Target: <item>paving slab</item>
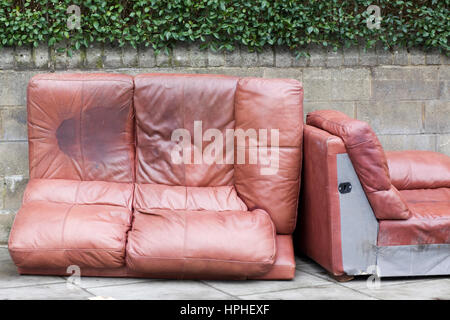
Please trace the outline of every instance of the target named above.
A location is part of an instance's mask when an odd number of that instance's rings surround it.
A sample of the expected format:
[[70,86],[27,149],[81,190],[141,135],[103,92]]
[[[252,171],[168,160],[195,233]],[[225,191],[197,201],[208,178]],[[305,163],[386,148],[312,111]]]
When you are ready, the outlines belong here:
[[0,289],[0,299],[3,300],[73,300],[83,300],[93,296],[93,295],[76,286],[68,287],[66,283],[59,283],[57,284],[51,284],[32,286],[12,288],[5,288]]
[[313,275],[317,277],[321,278],[325,280],[332,281],[332,278],[326,270],[318,264],[313,261],[308,259],[309,258],[298,258],[297,256],[296,261],[296,269]]
[[20,275],[17,271],[16,267],[11,260],[7,261],[0,261],[0,289],[9,288],[26,287],[39,285],[44,284],[65,283],[65,279],[61,277],[57,276],[44,276],[24,275]]
[[240,299],[259,300],[268,300],[266,299],[275,300],[374,300],[375,298],[351,289],[335,284],[321,286],[309,287],[269,292],[257,294],[239,296]]
[[228,300],[241,299],[333,299],[450,299],[450,276],[381,278],[380,288],[368,288],[367,283],[367,276],[360,276],[349,282],[337,282],[319,265],[305,256],[296,257],[297,269],[295,279],[286,281],[193,281],[144,279],[132,278],[84,277],[76,285],[66,284],[67,277],[49,276],[19,275],[9,255],[7,248],[4,246],[0,248],[0,299],[177,299],[224,299]]
[[296,269],[296,274],[294,280],[274,281],[259,281],[254,280],[242,281],[209,281],[205,282],[213,287],[235,296],[245,295],[275,291],[306,287],[311,287],[331,284],[331,282],[324,279]]
[[358,291],[379,299],[390,300],[424,300],[422,299],[431,300],[450,300],[450,279],[435,279],[433,280],[426,280],[415,282],[385,286],[381,285],[379,289],[362,289]]
[[129,284],[127,285],[111,286],[86,289],[95,296],[110,297],[115,299],[128,300],[146,300],[150,299],[165,300],[175,299],[184,300],[200,300],[215,299],[219,300],[234,299],[232,296],[215,289],[205,284],[198,281],[182,280],[156,280],[148,282]]
[[5,261],[9,261],[11,260],[8,249],[3,247],[0,247],[0,262]]
[[[78,286],[85,289],[101,287],[108,286],[112,286],[125,285],[153,281],[150,279],[128,278],[109,277],[81,277],[79,283],[77,283]],[[69,277],[65,277],[66,280]]]
[[[443,276],[437,276],[427,277],[423,277],[387,277],[379,278],[379,283],[380,287],[390,286],[404,284],[414,284],[418,286],[425,281],[436,280],[440,280],[438,279],[444,280],[449,277]],[[352,289],[365,291],[368,289],[370,289],[368,283],[367,284],[369,277],[367,276],[359,276],[348,282],[341,282],[340,284],[344,286]],[[372,290],[378,290],[377,288]]]
[[[374,290],[380,290],[373,287],[371,283],[368,286],[368,280],[369,276],[356,276],[353,280],[345,282],[339,282],[332,278],[324,268],[309,258],[304,256],[296,256],[296,269],[312,274],[317,277],[324,279],[336,284],[370,295]],[[412,284],[411,288],[419,288],[424,281],[437,280],[443,280],[450,279],[450,276],[424,276],[420,277],[384,277],[379,279],[381,288],[391,286],[407,284]]]
[[301,255],[303,256],[298,256],[296,255],[295,257],[296,267],[299,267],[301,265],[316,265],[321,268],[317,263],[308,257]]

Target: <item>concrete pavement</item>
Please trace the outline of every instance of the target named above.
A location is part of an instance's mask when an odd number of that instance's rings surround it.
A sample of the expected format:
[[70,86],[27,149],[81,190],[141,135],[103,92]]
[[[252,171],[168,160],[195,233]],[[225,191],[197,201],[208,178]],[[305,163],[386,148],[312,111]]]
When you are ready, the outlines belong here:
[[120,278],[82,277],[74,284],[67,281],[67,277],[55,276],[31,276],[19,275],[9,255],[7,248],[3,246],[0,250],[0,299],[151,299],[219,299],[234,300],[257,299],[364,299],[450,299],[450,276],[402,278],[382,278],[378,289],[372,289],[367,284],[367,277],[359,277],[349,282],[339,283],[332,279],[321,267],[305,257],[297,258],[297,270],[295,279],[291,281],[187,281]]

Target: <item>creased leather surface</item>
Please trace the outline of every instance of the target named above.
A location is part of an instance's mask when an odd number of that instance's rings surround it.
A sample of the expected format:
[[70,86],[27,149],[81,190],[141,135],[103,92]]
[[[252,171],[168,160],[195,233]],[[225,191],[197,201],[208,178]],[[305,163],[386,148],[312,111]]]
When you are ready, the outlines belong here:
[[346,153],[345,145],[340,138],[313,126],[305,125],[304,130],[304,142],[303,146],[304,154],[303,172],[302,176],[303,182],[301,197],[301,209],[295,235],[296,243],[301,251],[313,259],[326,269],[336,275],[344,275],[342,260],[340,210],[337,175],[337,164],[336,155]]
[[402,198],[396,187],[391,182],[386,157],[379,141],[375,134],[369,125],[365,122],[353,119],[338,111],[332,110],[321,110],[312,112],[307,115],[307,124],[320,128],[330,133],[339,137],[343,140],[350,158],[357,174],[375,214],[378,219],[408,219],[411,214],[406,203]]
[[450,188],[442,188],[440,189],[408,190],[407,197],[412,199],[407,203],[412,213],[412,217],[404,221],[381,220],[379,226],[378,245],[382,246],[393,245],[411,245],[434,244],[450,244]]
[[421,189],[450,188],[450,157],[438,152],[413,150],[409,151],[391,151],[386,153],[392,183],[398,190],[415,189]]
[[[279,149],[272,152],[278,152],[279,164],[278,173],[271,175],[261,175],[260,168],[265,166],[259,162],[255,166],[248,161],[244,164],[236,164],[234,176],[236,190],[250,210],[257,208],[261,208],[268,212],[274,222],[279,234],[291,234],[295,227],[296,222],[302,160],[303,100],[303,87],[297,80],[279,79],[243,78],[239,81],[236,93],[235,104],[236,129],[246,130],[251,129],[267,129],[267,146],[273,146],[271,138],[270,130],[275,129],[279,131]],[[241,146],[238,141],[235,149],[246,148],[246,159],[248,159],[249,142]],[[262,139],[258,139],[258,145],[261,146]]]
[[134,142],[134,124],[132,103],[133,89],[133,81],[132,76],[108,74],[42,74],[31,78],[28,88],[28,121],[30,178],[42,178],[84,180],[94,180],[118,182],[133,182]]
[[188,210],[199,211],[203,210],[216,211],[227,211],[232,210],[243,211],[247,211],[247,207],[238,196],[233,186],[209,187],[195,187],[173,186],[168,186],[152,184],[136,184],[135,199],[134,208],[138,210],[163,209],[178,210]]
[[[136,111],[137,131],[137,168],[137,183],[147,183],[203,187],[208,186],[221,186],[233,184],[233,164],[218,164],[194,163],[194,121],[202,121],[203,134],[208,128],[217,129],[225,136],[226,129],[234,129],[234,97],[238,78],[215,75],[144,74],[135,77],[135,91],[134,102]],[[171,159],[171,152],[176,143],[171,141],[172,131],[182,128],[189,130],[192,141],[191,148],[192,153],[191,164],[174,164]],[[212,142],[202,142],[203,150]]]
[[260,165],[244,164],[235,166],[235,185],[239,195],[250,210],[257,208],[261,208],[267,211],[276,225],[278,234],[291,234],[295,228],[299,195],[301,164],[301,159],[302,153],[300,149],[294,148],[280,148],[279,153],[279,168],[277,174],[273,175],[261,176]]
[[128,236],[126,265],[133,271],[153,274],[168,273],[177,278],[182,278],[186,275],[201,275],[207,277],[214,275],[230,276],[234,275],[249,276],[257,276],[266,273],[274,262],[276,251],[274,226],[267,213],[261,210],[256,210],[252,212],[236,211],[225,211],[221,212],[209,211],[159,210],[155,209],[145,213],[135,212],[133,226]]

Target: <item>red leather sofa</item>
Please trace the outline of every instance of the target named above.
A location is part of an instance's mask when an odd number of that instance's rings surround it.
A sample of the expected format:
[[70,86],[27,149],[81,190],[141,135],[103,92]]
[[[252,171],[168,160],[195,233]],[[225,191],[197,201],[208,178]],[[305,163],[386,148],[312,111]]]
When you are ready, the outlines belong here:
[[309,113],[304,130],[304,151],[302,199],[296,242],[301,250],[335,276],[341,279],[362,274],[376,274],[382,276],[450,275],[450,157],[435,152],[417,151],[384,152],[377,137],[367,123],[353,119],[338,111],[323,110]]
[[[30,180],[24,195],[23,204],[16,217],[10,234],[9,250],[20,274],[43,274],[66,275],[70,265],[79,266],[82,276],[107,276],[194,279],[290,279],[294,277],[295,267],[292,237],[296,222],[302,160],[303,114],[302,108],[303,90],[301,84],[294,80],[248,78],[208,75],[149,74],[135,77],[115,74],[46,74],[33,77],[28,86],[28,120]],[[231,129],[245,134],[228,149],[228,143],[214,150],[214,156],[231,150],[231,159],[213,162],[197,161],[198,152],[209,150],[217,136],[226,136]],[[179,128],[191,136],[186,145],[189,152],[182,163],[174,163],[172,156],[177,144],[172,135]],[[249,160],[257,149],[257,161],[232,161],[241,154]],[[246,130],[257,130],[257,140],[245,136]],[[263,174],[263,169],[274,169],[271,156],[277,159],[275,170],[270,174]],[[280,148],[271,149],[277,139]],[[278,135],[270,135],[271,130],[278,130]]]

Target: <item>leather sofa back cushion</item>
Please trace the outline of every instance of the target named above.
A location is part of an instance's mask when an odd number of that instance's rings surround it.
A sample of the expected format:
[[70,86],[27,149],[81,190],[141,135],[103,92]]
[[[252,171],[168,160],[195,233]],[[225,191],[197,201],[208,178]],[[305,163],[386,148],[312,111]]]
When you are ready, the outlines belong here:
[[119,206],[127,208],[131,210],[132,204],[133,184],[129,183],[117,183],[97,181],[81,181],[57,179],[31,179],[28,183],[23,198],[23,203],[38,201],[42,201],[56,203],[77,204],[82,205],[97,204],[113,206]]
[[247,211],[247,207],[238,196],[233,186],[209,187],[195,187],[171,186],[152,184],[136,184],[135,191],[134,207],[141,212],[148,212],[155,209],[185,210],[202,211],[200,210],[218,211]]
[[42,74],[32,78],[28,87],[28,113],[30,178],[64,179],[79,180],[91,180],[117,182],[133,182],[134,164],[134,125],[132,101],[133,93],[133,77],[125,75],[101,74]]
[[338,111],[330,110],[322,110],[312,112],[307,115],[307,124],[317,127],[341,138],[344,142],[348,154],[375,214],[378,219],[407,219],[412,215],[406,203],[402,198],[399,192],[391,182],[386,157],[382,147],[378,139],[370,126],[365,122],[353,119]]
[[[233,164],[218,164],[194,163],[194,121],[201,121],[203,134],[209,128],[220,130],[225,137],[225,129],[234,129],[234,97],[238,79],[234,77],[207,75],[171,74],[143,74],[135,77],[135,92],[134,101],[136,112],[137,134],[137,144],[136,155],[137,159],[136,178],[137,183],[146,183],[197,187],[233,185]],[[189,132],[192,142],[191,149],[192,153],[191,164],[181,163],[176,165],[171,158],[171,153],[176,144],[172,139],[172,133],[178,129],[185,129]],[[203,142],[203,151],[211,142]]]
[[412,151],[392,151],[386,153],[392,183],[398,190],[425,189],[450,188],[450,157],[440,153],[428,151],[422,151],[414,150]]

